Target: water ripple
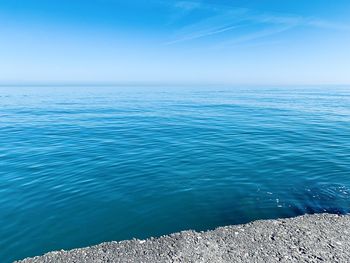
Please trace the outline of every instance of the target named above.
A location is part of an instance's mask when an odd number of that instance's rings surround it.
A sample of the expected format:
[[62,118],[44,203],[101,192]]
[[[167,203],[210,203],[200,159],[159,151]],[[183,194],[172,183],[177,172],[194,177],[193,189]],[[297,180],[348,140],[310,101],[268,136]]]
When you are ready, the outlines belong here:
[[129,88],[103,87],[69,88],[2,88],[0,92],[0,230],[1,263],[54,250],[92,245],[103,241],[128,239],[134,237],[144,238],[187,229],[205,230],[224,225],[247,222],[256,219],[281,217],[320,212],[350,213],[350,89],[333,87],[331,92],[323,88],[206,88],[201,89]]

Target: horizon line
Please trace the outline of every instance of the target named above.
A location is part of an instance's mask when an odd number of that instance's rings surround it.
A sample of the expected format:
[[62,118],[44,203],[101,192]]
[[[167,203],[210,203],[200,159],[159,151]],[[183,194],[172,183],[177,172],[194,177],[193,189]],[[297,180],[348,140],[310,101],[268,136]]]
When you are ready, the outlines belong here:
[[39,81],[3,82],[0,81],[0,87],[62,87],[66,86],[77,87],[87,86],[92,87],[98,87],[96,86],[105,87],[121,87],[123,86],[127,87],[136,86],[142,87],[155,86],[164,86],[168,87],[175,86],[227,86],[350,86],[350,83],[331,83],[327,82],[315,83],[284,83],[280,82],[268,83],[259,83],[243,82],[239,83],[219,82],[193,82],[189,81],[181,82],[168,82],[146,81],[127,82],[109,81],[51,81],[45,82]]

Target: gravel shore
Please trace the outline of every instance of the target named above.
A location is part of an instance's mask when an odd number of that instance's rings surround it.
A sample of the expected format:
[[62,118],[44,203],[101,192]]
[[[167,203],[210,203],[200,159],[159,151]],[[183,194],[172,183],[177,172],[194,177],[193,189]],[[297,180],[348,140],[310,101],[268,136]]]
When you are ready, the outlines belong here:
[[289,219],[267,220],[256,221],[248,224],[222,227],[212,231],[202,232],[186,231],[156,238],[152,238],[145,240],[133,240],[118,242],[110,242],[86,248],[63,251],[51,252],[42,256],[27,259],[17,262],[28,263],[65,262],[69,263],[92,262],[102,263],[107,262],[350,262],[350,215],[344,216],[325,214],[317,214],[313,215],[307,215]]

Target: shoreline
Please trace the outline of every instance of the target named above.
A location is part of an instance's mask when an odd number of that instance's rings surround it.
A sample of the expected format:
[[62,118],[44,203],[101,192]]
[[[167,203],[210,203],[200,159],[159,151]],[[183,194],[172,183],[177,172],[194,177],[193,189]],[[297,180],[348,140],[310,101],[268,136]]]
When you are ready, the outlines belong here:
[[214,230],[198,232],[190,230],[154,238],[143,240],[136,239],[118,242],[108,242],[93,246],[65,251],[64,250],[51,252],[43,255],[14,262],[21,263],[71,262],[79,263],[102,262],[350,262],[350,215],[314,214],[285,219],[267,220],[260,220],[245,224],[220,227]]

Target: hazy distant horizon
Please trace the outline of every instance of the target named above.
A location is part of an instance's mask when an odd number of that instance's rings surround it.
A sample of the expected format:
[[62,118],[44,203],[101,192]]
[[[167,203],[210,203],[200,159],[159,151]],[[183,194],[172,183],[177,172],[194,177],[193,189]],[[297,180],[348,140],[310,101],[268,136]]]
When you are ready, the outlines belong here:
[[43,82],[0,82],[0,87],[61,87],[85,87],[83,86],[92,87],[96,87],[100,86],[111,87],[115,86],[116,87],[162,87],[160,86],[169,87],[208,87],[212,86],[225,87],[271,87],[282,86],[291,87],[330,87],[334,86],[341,87],[350,87],[350,83],[234,83],[212,82],[146,82],[106,82],[102,81],[90,82],[79,81],[71,82],[67,81]]

